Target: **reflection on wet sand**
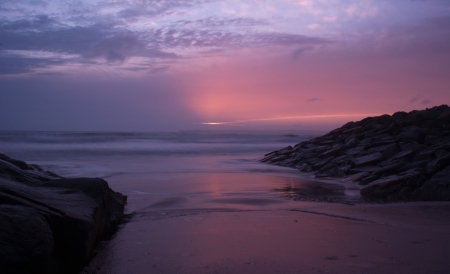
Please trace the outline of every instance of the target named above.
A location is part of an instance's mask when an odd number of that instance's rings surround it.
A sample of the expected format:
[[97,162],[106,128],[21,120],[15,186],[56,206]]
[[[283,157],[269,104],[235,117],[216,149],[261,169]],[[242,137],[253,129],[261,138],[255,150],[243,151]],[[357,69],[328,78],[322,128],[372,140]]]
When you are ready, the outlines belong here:
[[359,203],[363,202],[359,194],[359,189],[349,189],[348,186],[336,182],[334,183],[330,183],[322,181],[304,180],[290,180],[292,181],[280,188],[275,189],[275,191],[283,193],[285,197],[297,201],[306,201],[329,202],[345,203],[350,204]]
[[[153,179],[148,174],[118,175],[109,179],[114,188],[129,195],[128,210],[135,212],[131,219],[94,259],[84,272],[89,274],[150,273],[355,273],[450,273],[450,263],[447,258],[450,251],[450,203],[396,204],[386,205],[361,203],[357,189],[350,189],[338,182],[305,178],[280,168],[278,172],[224,172],[171,174],[165,180]],[[316,202],[304,201],[308,197]],[[316,201],[339,202],[335,203],[325,203]]]
[[[449,204],[432,204],[364,205],[350,206],[342,204],[295,202],[295,209],[249,210],[217,209],[202,209],[166,210],[138,212],[135,216],[93,261],[85,273],[253,273],[433,273],[448,273],[450,266],[447,256],[450,249],[450,232]],[[421,219],[420,226],[415,222]]]

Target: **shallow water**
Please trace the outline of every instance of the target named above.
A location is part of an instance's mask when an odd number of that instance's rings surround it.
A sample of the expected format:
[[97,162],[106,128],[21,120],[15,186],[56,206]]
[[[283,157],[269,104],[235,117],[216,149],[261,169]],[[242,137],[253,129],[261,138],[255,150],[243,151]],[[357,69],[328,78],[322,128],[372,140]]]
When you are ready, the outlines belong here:
[[228,208],[245,209],[258,207],[273,208],[290,200],[285,198],[302,199],[306,197],[326,201],[358,200],[359,196],[358,192],[336,182],[319,181],[294,169],[269,165],[257,162],[265,153],[312,138],[313,135],[296,134],[292,132],[238,132],[191,131],[187,132],[155,133],[49,132],[0,132],[0,151],[12,157],[34,163],[65,177],[98,177],[105,178],[113,189],[129,196],[128,211],[171,208]]

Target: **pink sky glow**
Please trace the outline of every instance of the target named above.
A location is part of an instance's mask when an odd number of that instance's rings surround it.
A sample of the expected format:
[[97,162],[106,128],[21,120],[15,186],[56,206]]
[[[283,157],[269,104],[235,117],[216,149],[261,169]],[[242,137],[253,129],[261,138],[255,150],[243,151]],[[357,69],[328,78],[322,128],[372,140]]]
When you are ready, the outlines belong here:
[[424,108],[450,103],[450,6],[446,1],[376,1],[310,0],[220,1],[208,0],[83,1],[76,7],[56,1],[43,0],[32,4],[26,1],[3,1],[0,5],[0,113],[0,130],[108,130],[165,131],[193,129],[283,129],[302,130],[313,129],[330,130],[349,121],[359,120],[365,117]]

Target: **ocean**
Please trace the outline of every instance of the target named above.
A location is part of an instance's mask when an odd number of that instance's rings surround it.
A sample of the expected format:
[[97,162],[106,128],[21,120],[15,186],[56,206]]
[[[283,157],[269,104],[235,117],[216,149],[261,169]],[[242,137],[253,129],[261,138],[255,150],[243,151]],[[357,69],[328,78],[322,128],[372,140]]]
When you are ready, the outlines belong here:
[[294,169],[265,164],[258,162],[266,153],[313,138],[314,134],[274,131],[181,131],[179,132],[0,132],[0,152],[17,159],[39,165],[64,177],[100,177],[108,181],[111,188],[128,196],[128,211],[147,209],[176,208],[208,208],[229,207],[241,209],[257,207],[265,207],[294,200],[296,193],[322,195],[326,199],[337,196],[354,197],[355,193],[341,186],[337,187],[316,188],[318,184],[326,185],[330,182],[319,181]]

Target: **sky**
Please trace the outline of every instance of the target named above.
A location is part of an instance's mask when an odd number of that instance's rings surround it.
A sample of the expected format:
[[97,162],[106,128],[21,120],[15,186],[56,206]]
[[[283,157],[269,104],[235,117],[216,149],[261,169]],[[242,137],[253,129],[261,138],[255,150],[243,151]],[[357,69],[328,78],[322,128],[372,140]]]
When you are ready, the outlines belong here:
[[425,108],[450,103],[450,1],[434,0],[225,0],[1,0],[0,5],[0,130],[105,131],[249,130],[329,130],[366,117]]

